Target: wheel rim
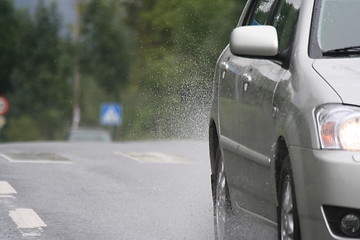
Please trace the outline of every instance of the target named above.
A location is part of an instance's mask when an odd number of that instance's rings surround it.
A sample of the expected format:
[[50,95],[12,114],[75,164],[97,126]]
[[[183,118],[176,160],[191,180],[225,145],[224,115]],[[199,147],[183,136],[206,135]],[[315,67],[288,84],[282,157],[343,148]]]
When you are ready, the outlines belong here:
[[289,174],[287,175],[284,182],[284,188],[282,201],[281,210],[281,239],[284,240],[294,240],[294,211],[293,200],[291,183]]
[[218,172],[217,180],[216,185],[215,207],[215,216],[217,235],[218,239],[224,239],[225,235],[225,226],[227,214],[227,210],[226,189],[226,180],[224,170],[224,165],[221,159],[219,159]]

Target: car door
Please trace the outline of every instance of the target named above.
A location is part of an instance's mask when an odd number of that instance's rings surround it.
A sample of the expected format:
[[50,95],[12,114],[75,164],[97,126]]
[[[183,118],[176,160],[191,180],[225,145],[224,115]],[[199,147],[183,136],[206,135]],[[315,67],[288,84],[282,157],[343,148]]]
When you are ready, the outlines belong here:
[[235,139],[233,126],[237,124],[238,114],[237,112],[239,100],[241,97],[242,81],[243,75],[246,71],[247,68],[250,63],[250,59],[244,59],[234,58],[230,51],[229,47],[227,47],[224,53],[220,63],[220,76],[219,83],[220,81],[219,90],[220,94],[219,103],[219,111],[221,135],[225,136],[231,139]]
[[[256,162],[247,160],[255,153],[244,144],[250,139],[254,139],[254,134],[250,131],[256,126],[260,126],[263,121],[261,119],[252,117],[260,115],[254,112],[256,104],[259,104],[260,98],[254,98],[255,91],[258,87],[254,88],[261,82],[255,82],[251,75],[253,58],[245,57],[241,57],[233,55],[228,47],[224,52],[218,63],[220,71],[219,78],[219,111],[220,133],[220,142],[223,148],[224,161],[227,174],[227,178],[233,202],[237,202],[241,207],[251,210],[259,206],[261,197],[254,197],[254,193],[258,191],[256,181],[264,182],[269,180],[262,174],[257,174],[255,179],[250,173],[256,172]],[[253,0],[242,24],[243,25],[262,25],[266,24],[275,0]],[[242,150],[240,154],[237,148],[239,145]]]
[[[251,211],[274,221],[276,221],[276,189],[273,171],[271,169],[276,141],[278,136],[275,129],[275,119],[277,110],[273,105],[273,96],[277,85],[282,79],[286,79],[292,76],[287,65],[282,62],[270,59],[261,59],[253,58],[248,64],[246,70],[242,73],[240,94],[236,104],[237,119],[233,121],[238,124],[233,129],[233,135],[231,140],[235,142],[240,150],[238,156],[232,156],[228,162],[227,175],[230,189],[232,188],[232,197],[240,207]],[[268,1],[262,2],[258,7],[264,10],[266,5],[271,13],[266,24],[271,24],[278,30],[279,46],[279,51],[291,51],[291,46],[290,41],[296,25],[300,4],[300,0],[278,0],[272,4]],[[244,58],[234,56],[234,62],[239,61]]]

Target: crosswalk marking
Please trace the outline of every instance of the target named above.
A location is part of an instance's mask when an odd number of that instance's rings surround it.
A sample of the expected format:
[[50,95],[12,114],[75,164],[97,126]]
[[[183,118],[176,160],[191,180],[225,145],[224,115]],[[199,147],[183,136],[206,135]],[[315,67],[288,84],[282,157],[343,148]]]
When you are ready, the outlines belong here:
[[4,181],[0,181],[0,194],[3,195],[7,195],[16,194],[17,192],[15,190],[8,182]]
[[52,153],[30,153],[23,152],[21,153],[0,153],[0,157],[12,163],[43,163],[47,164],[52,163],[73,164],[74,163],[70,160],[58,154]]
[[40,236],[43,228],[47,226],[43,221],[37,214],[33,209],[21,208],[20,208],[13,211],[9,211],[9,215],[15,224],[16,224],[23,236]]
[[[33,209],[25,208],[17,208],[14,210],[9,211],[9,215],[12,220],[16,225],[23,237],[36,237],[40,236],[43,231],[43,228],[47,226],[44,222]],[[13,195],[17,194],[16,190],[6,181],[0,181],[0,198],[17,198]],[[13,208],[13,205],[9,206],[11,208]]]

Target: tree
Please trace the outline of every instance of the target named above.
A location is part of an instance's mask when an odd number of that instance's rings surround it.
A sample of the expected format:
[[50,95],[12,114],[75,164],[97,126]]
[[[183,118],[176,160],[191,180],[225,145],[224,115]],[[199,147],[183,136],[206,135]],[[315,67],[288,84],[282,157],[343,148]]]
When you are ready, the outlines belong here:
[[11,77],[12,72],[15,67],[18,60],[19,36],[19,25],[13,5],[11,0],[0,0],[0,70],[0,94],[6,94],[12,90]]
[[[228,42],[230,32],[236,25],[240,11],[246,1],[212,0],[214,1],[202,0],[195,1],[189,0],[135,0],[124,3],[128,13],[127,24],[136,30],[138,41],[138,54],[130,75],[132,93],[128,95],[129,108],[136,112],[125,112],[126,116],[131,116],[126,122],[130,128],[129,134],[135,131],[135,135],[145,132],[152,136],[164,137],[204,137],[206,132],[214,66],[217,58]],[[130,100],[140,91],[144,99],[134,103]]]
[[[9,126],[14,125],[10,120],[21,119],[26,119],[26,121],[16,121],[20,124],[25,123],[29,126],[33,126],[40,131],[42,139],[52,140],[61,138],[65,132],[64,127],[70,116],[71,103],[72,99],[71,90],[70,74],[72,74],[71,59],[66,50],[67,41],[59,38],[59,31],[61,20],[57,12],[56,4],[52,4],[49,8],[45,6],[44,2],[40,1],[35,11],[35,15],[31,18],[26,11],[18,12],[16,16],[19,25],[18,26],[17,34],[19,39],[18,54],[19,59],[11,74],[11,83],[14,91],[9,95],[12,107],[9,115]],[[10,133],[10,129],[5,128],[4,131],[8,141],[15,140]],[[14,126],[20,128],[21,126]]]
[[83,50],[81,59],[82,65],[82,73],[93,78],[98,84],[110,97],[112,101],[120,101],[120,93],[124,88],[128,82],[128,74],[129,70],[130,56],[128,44],[128,40],[125,35],[126,33],[122,23],[122,13],[119,1],[111,0],[92,0],[85,6],[83,16],[83,23],[82,40]]

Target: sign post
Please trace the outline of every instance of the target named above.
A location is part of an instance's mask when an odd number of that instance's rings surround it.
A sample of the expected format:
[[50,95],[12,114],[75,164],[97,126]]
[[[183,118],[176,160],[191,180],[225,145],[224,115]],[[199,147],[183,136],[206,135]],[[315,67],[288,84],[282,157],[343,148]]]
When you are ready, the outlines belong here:
[[117,103],[104,103],[106,104],[102,104],[101,108],[100,117],[100,123],[103,125],[109,126],[113,126],[113,139],[117,138],[116,137],[116,127],[121,125],[123,120],[122,107],[122,105]]

